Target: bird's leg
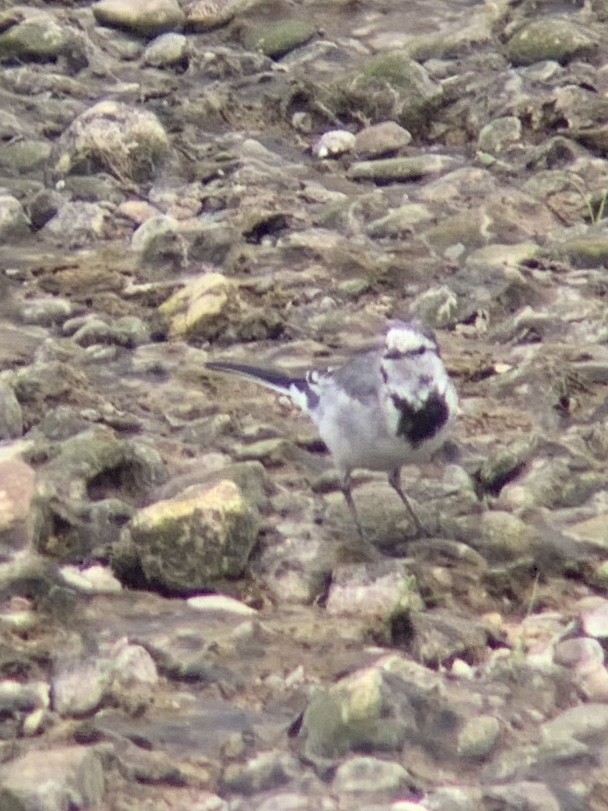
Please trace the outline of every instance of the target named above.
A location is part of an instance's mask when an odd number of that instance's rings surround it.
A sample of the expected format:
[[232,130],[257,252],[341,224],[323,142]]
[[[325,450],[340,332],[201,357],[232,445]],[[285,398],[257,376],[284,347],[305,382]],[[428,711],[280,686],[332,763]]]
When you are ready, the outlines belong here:
[[424,534],[425,530],[408,499],[403,490],[400,477],[401,469],[397,468],[389,473],[388,477],[388,481],[390,485],[397,493],[407,510],[416,528],[417,534]]
[[341,484],[341,489],[350,512],[357,529],[358,534],[361,541],[365,542],[366,540],[354,502],[352,495],[351,480],[351,476],[348,471],[343,477]]
[[382,555],[377,549],[366,537],[361,524],[358,513],[353,500],[351,486],[351,477],[349,472],[346,472],[342,480],[341,487],[346,502],[358,532],[361,549],[365,558],[371,561],[382,559]]

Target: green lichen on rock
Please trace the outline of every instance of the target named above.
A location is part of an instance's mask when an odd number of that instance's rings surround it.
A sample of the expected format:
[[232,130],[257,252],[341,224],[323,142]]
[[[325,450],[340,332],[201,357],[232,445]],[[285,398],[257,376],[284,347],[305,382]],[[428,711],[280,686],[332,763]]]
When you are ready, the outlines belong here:
[[597,41],[591,35],[568,20],[544,18],[532,21],[522,27],[512,36],[507,45],[506,54],[509,60],[516,66],[523,66],[546,60],[554,60],[563,65],[573,59],[591,54],[597,48]]

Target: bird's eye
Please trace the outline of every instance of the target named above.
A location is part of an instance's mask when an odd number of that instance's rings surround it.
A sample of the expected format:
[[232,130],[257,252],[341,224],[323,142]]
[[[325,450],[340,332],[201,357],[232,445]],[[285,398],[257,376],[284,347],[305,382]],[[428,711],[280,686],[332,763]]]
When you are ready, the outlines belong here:
[[423,355],[428,348],[424,345],[420,345],[412,349],[406,351],[402,351],[396,348],[387,348],[384,354],[384,359],[397,360],[408,357],[414,357]]

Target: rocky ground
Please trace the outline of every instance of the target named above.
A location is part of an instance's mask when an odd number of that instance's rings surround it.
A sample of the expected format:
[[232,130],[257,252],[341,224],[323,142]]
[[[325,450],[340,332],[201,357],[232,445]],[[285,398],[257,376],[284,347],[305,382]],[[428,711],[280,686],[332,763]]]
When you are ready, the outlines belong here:
[[[608,4],[525,0],[515,3],[240,0],[116,0],[15,3],[0,1],[0,811],[317,811],[598,811],[608,808],[608,469],[608,275]],[[430,535],[417,539],[385,477],[361,471],[354,496],[379,560],[364,559],[327,453],[307,420],[287,403],[246,382],[208,374],[203,362],[221,358],[294,368],[333,363],[374,342],[389,318],[413,316],[434,328],[461,398],[457,458],[404,472],[404,483]]]

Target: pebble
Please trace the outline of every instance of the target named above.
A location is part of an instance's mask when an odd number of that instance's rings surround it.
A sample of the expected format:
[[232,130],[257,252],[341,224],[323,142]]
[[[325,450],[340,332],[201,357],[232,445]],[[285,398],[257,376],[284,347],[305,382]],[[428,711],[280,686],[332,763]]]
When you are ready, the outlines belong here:
[[115,644],[111,653],[111,683],[109,689],[115,701],[130,713],[136,715],[143,713],[153,700],[154,690],[160,680],[155,663],[148,651],[140,645],[130,644],[124,638]]
[[70,35],[67,28],[59,23],[54,14],[48,13],[44,11],[22,8],[20,13],[24,16],[19,20],[14,20],[15,24],[6,26],[0,34],[0,56],[3,60],[10,59],[15,59],[27,61],[32,59],[44,62],[53,62],[67,47]]
[[8,193],[5,189],[0,189],[0,236],[5,240],[18,238],[23,236],[29,232],[29,222],[21,204],[17,199]]
[[359,157],[364,158],[379,157],[396,152],[410,144],[413,136],[404,128],[394,121],[386,121],[365,127],[356,134],[355,139],[354,150]]
[[21,436],[23,432],[23,416],[21,406],[12,387],[6,383],[0,380],[0,441],[3,440],[13,439]]
[[390,805],[390,811],[431,811],[430,806],[425,805],[421,803],[400,800]]
[[48,709],[50,704],[49,695],[49,685],[45,682],[34,682],[23,684],[11,679],[5,679],[0,681],[0,705],[4,713],[18,712],[28,711],[36,709]]
[[164,302],[160,309],[161,314],[169,318],[171,335],[184,338],[196,336],[212,338],[221,331],[222,317],[226,318],[231,309],[239,306],[237,287],[233,281],[218,273],[207,273],[191,282]]
[[103,237],[110,219],[110,213],[105,205],[96,203],[79,201],[78,203],[66,202],[60,207],[57,213],[45,224],[43,231],[50,236],[65,237],[74,244],[79,240]]
[[0,766],[0,798],[7,809],[35,809],[39,811],[55,811],[70,807],[80,809],[99,807],[103,802],[106,790],[101,757],[92,748],[83,746],[58,746],[50,750],[30,750],[13,760]]
[[169,260],[181,266],[185,258],[186,248],[180,234],[179,222],[173,217],[165,215],[157,215],[146,219],[134,232],[131,239],[131,249],[138,254],[142,262],[163,261]]
[[188,42],[186,37],[180,34],[171,32],[162,34],[149,43],[144,52],[143,57],[144,63],[155,67],[169,67],[177,65],[184,65],[187,63],[188,47]]
[[233,791],[250,795],[262,791],[275,790],[286,783],[297,774],[297,762],[293,756],[284,752],[272,751],[261,753],[243,764],[229,764],[224,771],[222,781],[226,790]]
[[544,723],[541,730],[544,740],[549,741],[564,737],[574,738],[583,742],[598,735],[605,735],[608,728],[608,704],[594,703],[588,703],[575,706],[558,714],[552,719]]
[[209,611],[213,612],[218,611],[224,611],[239,615],[253,615],[257,613],[254,609],[237,600],[224,595],[216,594],[218,595],[199,595],[188,598],[187,602],[189,606],[199,611]]
[[60,568],[60,573],[66,584],[85,593],[110,594],[117,593],[122,590],[122,584],[114,577],[109,569],[100,565],[93,565],[83,569],[71,565],[67,565]]
[[577,668],[581,666],[590,665],[602,665],[604,661],[604,652],[602,647],[596,639],[578,637],[580,638],[567,639],[560,642],[556,645],[554,653],[554,659],[556,663],[564,666]]
[[[153,112],[112,100],[103,100],[85,110],[63,131],[57,144],[57,158],[52,167],[52,172],[57,179],[63,178],[84,161],[95,161],[107,171],[122,181],[130,178],[141,180],[148,179],[157,166],[161,164],[169,149],[169,138],[159,119]],[[94,5],[93,11],[104,3],[121,5],[127,11],[132,8],[132,4],[123,0],[102,0]],[[65,225],[69,227],[69,210],[78,220],[79,210],[78,205],[70,204],[68,209],[63,206]],[[140,8],[147,20],[152,19],[144,5]],[[168,2],[178,8],[174,0],[159,0],[159,2]],[[101,207],[99,217],[104,211]]]
[[530,811],[561,811],[560,804],[554,793],[543,782],[521,781],[507,786],[488,786],[483,794],[488,800],[503,803],[507,802],[512,808],[518,808],[523,802]]
[[586,634],[597,639],[605,639],[608,635],[608,601],[604,600],[600,600],[596,606],[584,612],[581,617],[582,627]]
[[21,309],[21,317],[24,323],[49,327],[56,324],[61,324],[69,318],[74,315],[75,307],[68,299],[59,297],[47,298],[29,299]]
[[100,660],[96,661],[92,660],[62,667],[52,678],[53,709],[61,715],[71,717],[83,717],[93,712],[100,707],[107,693],[110,681],[110,676],[106,664]]
[[103,25],[119,28],[123,28],[136,34],[151,37],[179,28],[183,25],[185,17],[177,1],[173,0],[135,0],[131,2],[127,0],[100,0],[92,4],[92,12],[97,22]]
[[457,167],[457,161],[452,157],[445,155],[426,155],[414,157],[401,157],[355,162],[348,169],[347,176],[353,180],[364,181],[373,181],[381,183],[396,182],[404,182],[418,178],[430,176],[448,171]]
[[130,522],[127,532],[123,537],[123,543],[133,544],[133,552],[139,555],[142,569],[151,581],[161,582],[170,590],[192,592],[208,588],[216,579],[239,575],[244,568],[256,538],[256,519],[254,511],[237,485],[229,480],[221,480],[205,487],[193,486],[171,500],[161,500],[139,510]]
[[468,721],[458,735],[457,751],[462,758],[485,759],[495,746],[500,730],[500,723],[496,717],[487,715],[480,715]]
[[332,581],[327,598],[327,611],[331,614],[383,617],[387,619],[399,611],[406,611],[421,607],[421,602],[415,580],[408,572],[407,564],[382,562],[363,568],[356,564],[337,566],[333,572]]
[[23,548],[31,537],[32,529],[29,523],[35,492],[35,472],[29,465],[16,458],[0,461],[0,533],[4,541],[11,540],[19,548]]
[[361,795],[396,795],[407,786],[411,778],[407,771],[399,764],[367,756],[359,756],[347,760],[341,764],[336,771],[332,785],[335,791],[342,793]]

